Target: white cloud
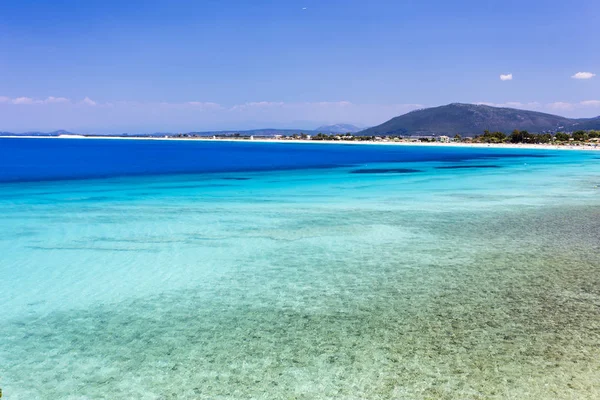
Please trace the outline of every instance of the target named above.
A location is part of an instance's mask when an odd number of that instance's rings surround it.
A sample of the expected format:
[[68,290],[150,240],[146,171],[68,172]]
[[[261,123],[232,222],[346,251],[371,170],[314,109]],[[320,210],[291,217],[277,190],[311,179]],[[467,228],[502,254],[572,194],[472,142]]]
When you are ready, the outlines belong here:
[[35,105],[48,104],[67,103],[71,101],[66,98],[62,97],[58,97],[50,96],[43,100],[36,99],[29,97],[18,97],[13,99],[3,96],[0,97],[0,102],[5,103],[10,103],[18,105]]
[[508,81],[513,79],[513,77],[512,73],[508,73],[510,74],[501,74],[500,76],[500,80],[504,81]]
[[196,107],[203,109],[210,110],[218,110],[222,108],[220,104],[212,102],[207,102],[189,101],[191,102],[186,103],[191,106]]
[[261,102],[248,102],[243,104],[235,105],[230,108],[231,111],[245,110],[254,109],[264,109],[276,107],[282,107],[286,103],[280,102],[259,101]]
[[587,100],[586,101],[582,101],[579,103],[583,106],[590,107],[600,107],[600,100]]
[[93,106],[97,105],[97,103],[88,97],[86,96],[82,101],[82,103],[86,105]]
[[306,104],[317,104],[318,106],[327,107],[342,107],[351,106],[352,104],[351,102],[347,101],[338,101],[336,102],[327,102],[309,103]]
[[524,105],[523,103],[519,102],[507,102],[504,104],[508,107],[523,107]]
[[282,106],[285,104],[282,102],[276,102],[263,101],[259,102],[253,102],[245,103],[245,106],[252,107],[277,107]]
[[42,101],[47,104],[52,103],[65,103],[69,102],[69,99],[62,97],[56,97],[50,96],[46,100]]
[[525,103],[512,101],[507,101],[509,102],[502,103],[480,102],[474,103],[480,105],[485,105],[495,107],[516,108],[529,110],[530,109],[535,109],[540,108],[541,104],[538,102],[529,102]]
[[590,109],[596,108],[600,108],[600,100],[584,100],[586,101],[574,102],[564,102],[560,101],[551,103],[529,102],[524,103],[511,101],[503,103],[483,102],[477,102],[476,104],[497,107],[505,107],[528,110],[535,110],[550,113],[574,117],[589,117]]
[[593,78],[596,74],[589,72],[577,72],[577,73],[571,76],[571,78],[576,79],[581,79],[586,80],[584,79],[589,79]]
[[496,104],[487,104],[489,105],[497,107],[512,108],[529,110],[531,109],[535,109],[540,107],[540,103],[538,102],[527,102],[527,103],[512,101],[508,101],[508,102]]
[[571,110],[574,108],[574,104],[565,102],[553,102],[555,103],[550,103],[546,106],[549,108],[553,110]]
[[14,104],[28,104],[26,105],[38,103],[40,101],[37,101],[29,97],[19,97],[12,100],[13,105]]

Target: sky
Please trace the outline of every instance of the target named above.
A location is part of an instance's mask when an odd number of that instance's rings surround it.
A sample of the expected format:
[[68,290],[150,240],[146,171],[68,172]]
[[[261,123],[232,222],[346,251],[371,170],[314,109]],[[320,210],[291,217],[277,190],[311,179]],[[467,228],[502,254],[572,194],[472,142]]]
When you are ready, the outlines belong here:
[[1,0],[0,5],[0,131],[22,132],[64,129],[82,133],[135,133],[249,129],[269,127],[311,129],[323,124],[351,123],[365,128],[412,110],[455,102],[478,103],[536,110],[573,117],[600,116],[600,35],[597,22],[600,15],[600,1],[528,0],[452,0],[389,1],[325,0],[197,0],[193,1],[123,0]]

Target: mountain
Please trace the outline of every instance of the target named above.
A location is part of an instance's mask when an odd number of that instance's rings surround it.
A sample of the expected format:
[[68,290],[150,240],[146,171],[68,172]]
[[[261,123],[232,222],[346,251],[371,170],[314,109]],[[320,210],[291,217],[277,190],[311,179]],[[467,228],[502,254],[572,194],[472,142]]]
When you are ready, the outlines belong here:
[[318,127],[315,131],[321,133],[354,133],[359,131],[362,129],[350,124],[335,124],[333,125],[326,125]]
[[[313,135],[319,132],[308,129],[286,129],[264,128],[266,129],[242,130],[204,131],[179,133],[167,132],[142,133],[138,134],[123,133],[117,134],[105,134],[101,133],[91,134],[81,134],[84,136],[110,136],[133,137],[158,137],[183,135],[192,136],[231,136],[235,135],[246,136],[268,136],[283,135],[288,136],[304,134]],[[25,132],[21,133],[5,132],[0,132],[0,136],[48,136],[71,135],[76,135],[78,134],[63,130],[49,132]]]
[[[190,132],[182,133],[187,136],[268,136],[283,135],[288,136],[304,134],[313,135],[320,133],[330,134],[349,133],[366,136],[384,136],[389,135],[408,136],[455,135],[472,136],[480,134],[485,130],[498,131],[509,133],[515,129],[526,130],[532,133],[564,131],[569,132],[580,130],[600,130],[600,117],[575,119],[533,111],[473,104],[454,103],[448,105],[417,110],[394,118],[380,125],[360,131],[356,126],[348,124],[338,124],[321,126],[315,130],[297,129],[274,129],[270,128],[249,130],[210,131]],[[38,136],[56,136],[74,133],[62,130],[47,133],[39,132],[30,132],[18,134],[7,132],[0,132],[0,136],[17,136],[21,135]],[[157,132],[142,134],[126,134],[108,135],[98,134],[85,136],[180,136],[180,133]]]
[[307,134],[312,135],[316,133],[316,132],[312,130],[292,129],[283,129],[266,128],[262,129],[246,130],[214,131],[190,132],[186,134],[199,136],[228,135],[233,135],[238,134],[242,136],[270,136],[281,135],[290,136],[294,135]]
[[356,133],[360,135],[382,136],[389,135],[402,135],[406,136],[417,135],[452,135],[459,134],[469,136],[480,134],[485,130],[498,131],[509,133],[515,129],[524,130],[534,133],[549,131],[566,131],[600,129],[600,117],[580,119],[572,119],[555,115],[532,111],[508,108],[502,108],[483,105],[454,103],[448,105],[417,110],[408,113],[394,118],[382,124]]
[[49,136],[70,135],[74,135],[74,133],[63,130],[56,130],[58,131],[48,132],[39,132],[35,131],[20,133],[4,132],[0,132],[0,136]]

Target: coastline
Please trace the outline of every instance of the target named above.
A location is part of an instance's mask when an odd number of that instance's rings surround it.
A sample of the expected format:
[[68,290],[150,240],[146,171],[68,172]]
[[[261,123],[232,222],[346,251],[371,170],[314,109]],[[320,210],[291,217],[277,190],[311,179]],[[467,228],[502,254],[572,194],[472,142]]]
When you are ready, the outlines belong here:
[[222,138],[217,139],[209,138],[152,137],[88,136],[71,135],[59,136],[27,136],[0,136],[0,139],[67,139],[132,140],[175,141],[229,142],[258,143],[279,143],[308,144],[329,144],[362,145],[386,145],[436,147],[456,147],[489,148],[526,149],[553,150],[600,151],[600,146],[586,145],[581,146],[565,145],[543,144],[518,144],[478,143],[434,142],[416,142],[364,141],[321,140],[273,139],[244,139]]

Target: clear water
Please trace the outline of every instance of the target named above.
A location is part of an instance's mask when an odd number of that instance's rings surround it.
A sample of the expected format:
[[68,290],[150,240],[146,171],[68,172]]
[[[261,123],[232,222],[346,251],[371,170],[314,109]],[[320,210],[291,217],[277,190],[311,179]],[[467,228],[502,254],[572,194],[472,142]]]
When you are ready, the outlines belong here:
[[600,160],[597,152],[412,147],[64,140],[32,140],[0,139],[0,237],[0,383],[6,399],[559,399],[600,399]]

